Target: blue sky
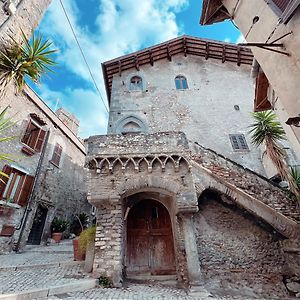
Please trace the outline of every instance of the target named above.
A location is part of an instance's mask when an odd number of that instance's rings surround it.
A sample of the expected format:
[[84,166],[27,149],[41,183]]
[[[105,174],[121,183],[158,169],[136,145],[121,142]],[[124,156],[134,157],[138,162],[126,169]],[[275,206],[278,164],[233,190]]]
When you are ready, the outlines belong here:
[[[107,102],[101,71],[101,62],[159,43],[183,34],[235,43],[240,37],[238,30],[228,21],[209,26],[200,26],[199,22],[202,0],[142,0],[138,1],[132,0],[62,0],[70,18],[104,100]],[[59,52],[56,58],[58,65],[55,69],[55,73],[43,79],[40,85],[34,88],[52,109],[58,108],[62,106],[74,114],[80,121],[80,137],[86,137],[97,134],[105,134],[108,115],[105,110],[100,98],[95,89],[60,4],[58,0],[53,0],[38,29],[46,37],[51,39]]]

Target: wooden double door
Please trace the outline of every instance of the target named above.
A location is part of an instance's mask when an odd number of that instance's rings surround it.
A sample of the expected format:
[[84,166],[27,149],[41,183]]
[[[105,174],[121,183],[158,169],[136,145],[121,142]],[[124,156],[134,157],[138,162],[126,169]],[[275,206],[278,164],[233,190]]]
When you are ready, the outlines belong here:
[[172,231],[172,226],[170,216],[167,210],[160,202],[153,200],[142,200],[133,207],[131,209],[127,218],[127,247],[126,264],[127,266],[126,271],[128,276],[133,275],[170,275],[175,274],[176,270],[173,236]]

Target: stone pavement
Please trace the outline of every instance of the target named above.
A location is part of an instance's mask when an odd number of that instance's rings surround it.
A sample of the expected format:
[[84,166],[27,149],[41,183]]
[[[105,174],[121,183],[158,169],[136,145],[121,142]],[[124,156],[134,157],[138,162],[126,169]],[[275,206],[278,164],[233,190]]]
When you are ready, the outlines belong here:
[[5,255],[0,255],[0,299],[4,297],[10,295],[10,299],[15,299],[16,295],[24,293],[30,294],[34,291],[40,296],[56,293],[56,289],[63,288],[68,291],[77,290],[82,290],[85,286],[90,288],[95,286],[95,280],[90,279],[87,275],[83,273],[83,262],[73,262],[72,241],[67,241],[60,244],[55,244],[48,246],[27,246],[24,253],[13,253]]
[[61,299],[78,300],[90,299],[97,300],[95,299],[108,300],[197,300],[208,300],[231,299],[243,299],[239,297],[232,297],[228,298],[224,297],[204,297],[206,298],[198,297],[188,296],[185,290],[173,287],[169,287],[158,284],[144,284],[128,283],[126,287],[115,289],[117,288],[104,288],[100,287],[81,292],[67,293],[47,298],[41,298],[37,300],[57,300]]
[[0,256],[0,299],[37,299],[42,300],[75,299],[128,300],[161,300],[165,299],[178,300],[221,300],[237,299],[241,300],[258,299],[263,300],[260,298],[244,298],[239,295],[226,293],[215,289],[211,297],[203,297],[189,296],[185,290],[151,281],[141,283],[133,282],[125,282],[123,288],[107,288],[99,287],[95,288],[95,282],[86,274],[82,271],[82,263],[73,261],[72,246],[71,241],[63,241],[62,243],[48,246],[27,246],[25,252],[18,254],[14,253]]

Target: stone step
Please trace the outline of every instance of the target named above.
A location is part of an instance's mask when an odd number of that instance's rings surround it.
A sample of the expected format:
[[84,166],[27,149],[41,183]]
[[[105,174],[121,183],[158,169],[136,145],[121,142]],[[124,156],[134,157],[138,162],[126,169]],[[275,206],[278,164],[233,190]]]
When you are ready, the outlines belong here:
[[7,294],[1,294],[0,297],[1,300],[26,300],[30,299],[48,297],[52,296],[71,292],[84,291],[96,287],[97,283],[97,279],[83,279],[76,282],[72,282],[67,284],[61,284],[50,286],[46,288],[39,288],[26,290]]
[[34,269],[39,268],[44,268],[42,269],[56,267],[69,266],[73,266],[78,265],[83,267],[85,262],[83,261],[66,261],[64,262],[59,262],[39,264],[34,264],[16,265],[7,266],[1,267],[0,265],[0,272],[3,271],[13,271],[24,270],[34,268]]

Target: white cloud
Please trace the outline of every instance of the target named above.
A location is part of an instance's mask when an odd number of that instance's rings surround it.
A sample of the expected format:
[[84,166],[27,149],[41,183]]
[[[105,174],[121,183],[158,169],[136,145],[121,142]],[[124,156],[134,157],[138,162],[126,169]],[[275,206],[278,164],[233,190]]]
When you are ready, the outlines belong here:
[[[76,1],[70,0],[64,0],[63,2],[81,45],[103,96],[105,98],[105,91],[102,76],[100,63],[125,54],[137,50],[146,45],[150,45],[164,41],[175,37],[180,34],[180,28],[176,22],[175,13],[181,10],[188,4],[188,0],[149,0],[145,1],[127,0],[99,0],[97,8],[99,12],[94,24],[95,28],[94,32],[90,32],[87,27],[80,26],[79,17],[80,11],[76,5]],[[79,93],[82,98],[86,98],[85,102],[79,101],[73,105],[83,105],[90,108],[90,118],[86,119],[82,117],[82,132],[87,135],[92,126],[85,123],[98,120],[100,114],[104,114],[104,107],[100,103],[100,99],[95,93],[91,83],[91,78],[82,58],[62,9],[58,0],[53,0],[40,29],[43,32],[48,36],[52,37],[56,46],[60,49],[58,60],[59,64],[64,66],[72,73],[90,85],[91,89],[84,89],[80,87],[72,90],[67,88],[63,91],[58,91],[63,99],[67,92],[67,96],[74,96],[78,101]],[[98,98],[98,107],[94,106],[89,99],[95,100]],[[51,96],[56,97],[56,91],[51,91]],[[44,89],[44,95],[47,95],[47,89]],[[80,118],[77,109],[75,114]]]

